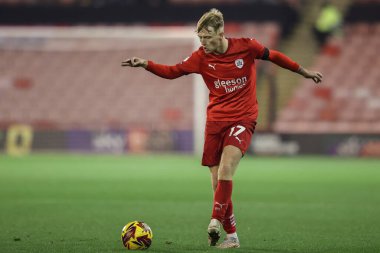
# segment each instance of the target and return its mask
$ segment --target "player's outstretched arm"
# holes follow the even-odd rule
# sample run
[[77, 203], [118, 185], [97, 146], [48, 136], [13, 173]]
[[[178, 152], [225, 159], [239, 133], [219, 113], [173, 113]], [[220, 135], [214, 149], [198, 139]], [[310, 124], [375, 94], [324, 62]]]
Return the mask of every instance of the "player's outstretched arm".
[[262, 59], [267, 60], [269, 60], [277, 65], [287, 69], [295, 72], [305, 77], [305, 78], [309, 78], [313, 80], [316, 83], [320, 83], [322, 80], [323, 75], [319, 72], [307, 70], [308, 69], [304, 68], [284, 54], [278, 51], [274, 50], [270, 50], [266, 49]]
[[121, 66], [134, 67], [140, 67], [147, 68], [148, 62], [147, 60], [140, 58], [136, 57], [132, 57], [132, 58], [124, 60], [121, 65]]
[[165, 65], [154, 63], [153, 61], [149, 61], [141, 58], [136, 57], [132, 57], [132, 58], [124, 60], [121, 65], [121, 66], [132, 67], [142, 67], [146, 69], [148, 71], [154, 74], [163, 78], [170, 79], [174, 79], [189, 73], [191, 73], [192, 72], [187, 72], [181, 68], [179, 67], [184, 65], [183, 64], [179, 64], [172, 66]]
[[323, 75], [319, 72], [315, 71], [311, 71], [306, 69], [301, 66], [300, 66], [297, 72], [298, 73], [306, 78], [308, 78], [312, 79], [315, 83], [319, 83], [322, 82]]

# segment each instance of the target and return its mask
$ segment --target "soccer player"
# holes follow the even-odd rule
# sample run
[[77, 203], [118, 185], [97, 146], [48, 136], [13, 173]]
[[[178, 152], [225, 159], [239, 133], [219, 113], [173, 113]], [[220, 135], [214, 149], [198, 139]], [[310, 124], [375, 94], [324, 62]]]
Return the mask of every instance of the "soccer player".
[[207, 107], [207, 121], [205, 129], [205, 139], [202, 166], [208, 166], [211, 173], [211, 180], [214, 193], [213, 206], [211, 220], [207, 229], [208, 233], [210, 246], [216, 246], [219, 239], [222, 226], [227, 234], [225, 240], [217, 247], [222, 248], [236, 248], [240, 246], [239, 240], [236, 231], [236, 224], [233, 211], [233, 204], [231, 199], [233, 185], [232, 180], [240, 160], [248, 148], [255, 129], [258, 112], [258, 105], [256, 97], [256, 76], [255, 63], [257, 59], [270, 61], [281, 67], [297, 73], [318, 83], [322, 81], [322, 73], [307, 70], [281, 52], [267, 48], [254, 39], [242, 38], [226, 38], [224, 32], [224, 22], [222, 13], [216, 9], [211, 9], [202, 16], [197, 24], [196, 32], [201, 42], [201, 47], [180, 63], [173, 66], [162, 65], [149, 60], [133, 57], [122, 62], [122, 66], [135, 67], [142, 67], [156, 75], [163, 78], [172, 79], [192, 73], [202, 74], [203, 79], [209, 90], [209, 103]]

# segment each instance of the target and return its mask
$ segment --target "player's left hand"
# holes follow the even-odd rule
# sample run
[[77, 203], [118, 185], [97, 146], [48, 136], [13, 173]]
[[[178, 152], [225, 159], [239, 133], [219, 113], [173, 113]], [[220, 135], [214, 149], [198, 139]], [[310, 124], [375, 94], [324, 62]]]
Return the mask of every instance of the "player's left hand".
[[311, 79], [316, 83], [318, 83], [322, 82], [323, 75], [319, 72], [315, 71], [310, 71], [306, 69], [301, 67], [298, 72], [298, 73], [302, 75], [306, 78], [310, 78]]
[[319, 83], [322, 82], [323, 75], [320, 72], [312, 71], [308, 73], [310, 74], [305, 78], [311, 78], [315, 83]]

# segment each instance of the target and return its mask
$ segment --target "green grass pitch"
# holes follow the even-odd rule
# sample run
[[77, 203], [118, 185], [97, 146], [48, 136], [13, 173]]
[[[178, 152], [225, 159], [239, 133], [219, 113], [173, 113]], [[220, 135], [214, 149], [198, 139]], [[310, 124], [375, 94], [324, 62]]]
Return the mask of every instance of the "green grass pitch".
[[[0, 252], [50, 252], [126, 252], [120, 240], [121, 228], [130, 221], [143, 220], [151, 226], [154, 236], [152, 245], [148, 252], [175, 253], [219, 252], [220, 250], [208, 247], [206, 230], [211, 213], [212, 195], [208, 169], [199, 165], [199, 159], [191, 156], [160, 155], [147, 156], [58, 155], [34, 155], [18, 158], [0, 155]], [[319, 157], [247, 157], [242, 160], [235, 177], [233, 197], [238, 231], [241, 242], [241, 248], [222, 252], [263, 253], [352, 253], [380, 253], [380, 160]]]

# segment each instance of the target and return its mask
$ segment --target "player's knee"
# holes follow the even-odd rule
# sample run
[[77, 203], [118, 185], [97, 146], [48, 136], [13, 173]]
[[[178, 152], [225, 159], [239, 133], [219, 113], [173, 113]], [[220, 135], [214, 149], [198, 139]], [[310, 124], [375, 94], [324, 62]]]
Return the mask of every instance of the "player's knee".
[[219, 168], [218, 175], [218, 179], [221, 180], [232, 180], [233, 172], [233, 165], [228, 163], [224, 164], [222, 164]]

